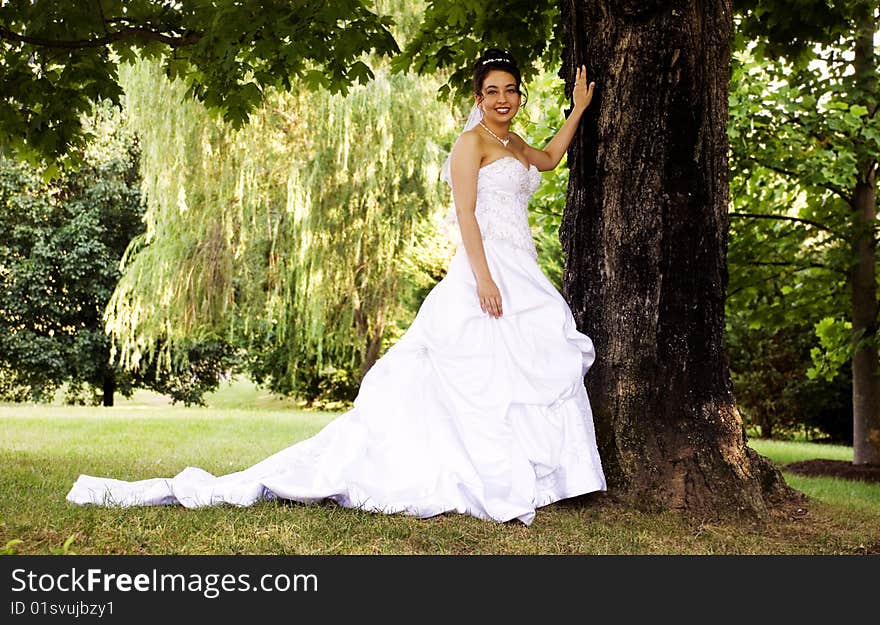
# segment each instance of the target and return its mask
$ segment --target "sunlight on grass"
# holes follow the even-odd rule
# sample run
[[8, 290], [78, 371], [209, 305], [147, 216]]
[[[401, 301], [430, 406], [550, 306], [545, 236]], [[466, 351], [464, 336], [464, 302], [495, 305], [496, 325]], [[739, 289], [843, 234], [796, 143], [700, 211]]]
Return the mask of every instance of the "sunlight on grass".
[[778, 441], [763, 439], [749, 439], [748, 445], [760, 454], [768, 457], [778, 464], [783, 465], [799, 461], [815, 459], [825, 459], [853, 461], [853, 448], [841, 445], [832, 445], [803, 442]]
[[[335, 417], [335, 413], [292, 411], [268, 411], [220, 410], [204, 408], [161, 407], [145, 412], [140, 408], [49, 407], [0, 405], [3, 426], [0, 430], [0, 449], [28, 454], [45, 454], [59, 459], [90, 458], [90, 465], [82, 466], [82, 472], [94, 471], [93, 466], [118, 465], [122, 459], [128, 463], [125, 475], [131, 475], [139, 466], [152, 466], [176, 472], [194, 463], [210, 471], [226, 473], [246, 467], [287, 446], [314, 434]], [[142, 479], [134, 476], [119, 479]]]

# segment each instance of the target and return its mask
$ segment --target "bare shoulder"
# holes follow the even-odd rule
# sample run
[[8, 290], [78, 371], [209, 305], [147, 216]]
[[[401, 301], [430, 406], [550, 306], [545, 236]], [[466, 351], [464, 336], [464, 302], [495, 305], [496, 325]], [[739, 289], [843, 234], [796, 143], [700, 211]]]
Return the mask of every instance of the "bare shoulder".
[[459, 135], [454, 149], [460, 149], [470, 153], [477, 153], [481, 152], [483, 143], [482, 138], [473, 128]]
[[468, 161], [480, 161], [485, 151], [484, 144], [482, 137], [472, 129], [461, 134], [458, 138], [452, 150], [453, 158]]

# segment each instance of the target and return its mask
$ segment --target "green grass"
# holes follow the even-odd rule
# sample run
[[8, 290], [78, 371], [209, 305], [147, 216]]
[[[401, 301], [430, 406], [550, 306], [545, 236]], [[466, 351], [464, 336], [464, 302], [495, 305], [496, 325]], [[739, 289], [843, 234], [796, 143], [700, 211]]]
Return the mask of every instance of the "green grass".
[[[68, 505], [64, 497], [79, 473], [130, 479], [173, 475], [187, 466], [200, 466], [216, 474], [239, 470], [317, 431], [337, 414], [306, 412], [240, 381], [209, 397], [210, 408], [170, 407], [163, 398], [142, 393], [112, 408], [47, 405], [0, 405], [0, 547], [15, 539], [22, 541], [7, 550], [25, 554], [57, 553], [71, 536], [70, 551], [83, 554], [337, 554], [341, 553], [518, 554], [852, 554], [880, 551], [880, 485], [784, 474], [791, 485], [811, 496], [804, 510], [790, 516], [777, 514], [767, 523], [713, 522], [690, 519], [671, 513], [645, 514], [590, 497], [541, 508], [532, 527], [515, 523], [497, 524], [462, 515], [445, 515], [429, 519], [367, 513], [326, 504], [308, 505], [264, 501], [250, 508], [218, 507], [190, 511], [179, 506], [120, 509]], [[847, 459], [852, 449], [813, 444], [752, 440], [752, 447], [780, 463], [820, 457]]]
[[799, 461], [814, 459], [824, 459], [852, 461], [853, 457], [852, 447], [840, 445], [820, 444], [805, 442], [778, 441], [762, 439], [749, 439], [749, 445], [761, 454], [771, 458], [774, 462], [783, 465]]
[[[783, 471], [787, 483], [794, 488], [836, 508], [843, 514], [858, 511], [880, 510], [880, 484], [862, 482], [830, 477], [817, 477], [805, 476]], [[799, 461], [815, 459], [826, 459], [848, 461], [853, 461], [853, 448], [848, 446], [809, 443], [803, 442], [784, 442], [768, 440], [750, 440], [750, 446], [761, 454], [770, 458], [780, 466]], [[880, 527], [878, 527], [878, 537], [880, 537]]]

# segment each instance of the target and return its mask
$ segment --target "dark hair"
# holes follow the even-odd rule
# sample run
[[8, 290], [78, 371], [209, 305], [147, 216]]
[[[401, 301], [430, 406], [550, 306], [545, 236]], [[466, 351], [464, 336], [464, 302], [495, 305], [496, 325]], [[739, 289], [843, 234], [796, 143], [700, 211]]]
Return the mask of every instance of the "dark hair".
[[489, 48], [476, 60], [473, 71], [473, 90], [475, 95], [481, 95], [484, 81], [489, 72], [493, 70], [501, 70], [510, 73], [515, 77], [517, 94], [523, 95], [521, 84], [521, 74], [515, 58], [508, 52], [497, 48]]

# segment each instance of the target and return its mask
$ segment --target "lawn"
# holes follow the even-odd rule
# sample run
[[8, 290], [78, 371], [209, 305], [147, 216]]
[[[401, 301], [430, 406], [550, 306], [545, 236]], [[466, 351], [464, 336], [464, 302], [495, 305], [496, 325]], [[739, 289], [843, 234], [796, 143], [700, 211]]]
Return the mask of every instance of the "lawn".
[[[859, 554], [880, 552], [880, 485], [825, 478], [811, 478], [785, 473], [787, 482], [811, 498], [800, 512], [776, 515], [767, 523], [710, 522], [684, 518], [672, 513], [646, 514], [611, 504], [577, 500], [543, 507], [529, 528], [518, 523], [496, 524], [461, 515], [448, 515], [427, 519], [366, 513], [326, 504], [306, 505], [266, 501], [249, 508], [224, 507], [190, 510], [178, 507], [114, 509], [68, 505], [64, 496], [79, 473], [130, 479], [173, 475], [188, 465], [200, 466], [216, 474], [238, 470], [316, 432], [339, 413], [304, 411], [288, 401], [276, 399], [242, 381], [210, 395], [208, 408], [173, 407], [163, 398], [143, 392], [110, 408], [51, 405], [0, 405], [0, 546], [19, 554], [46, 554], [64, 551], [83, 554], [680, 554]], [[852, 459], [851, 448], [810, 443], [752, 440], [750, 445], [779, 464], [815, 458]]]

